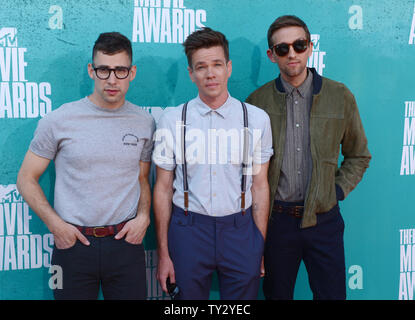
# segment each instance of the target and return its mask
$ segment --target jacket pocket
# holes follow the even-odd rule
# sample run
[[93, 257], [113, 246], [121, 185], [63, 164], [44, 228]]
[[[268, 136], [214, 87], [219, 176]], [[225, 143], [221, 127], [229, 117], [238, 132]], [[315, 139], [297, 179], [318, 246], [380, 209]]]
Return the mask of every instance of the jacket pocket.
[[324, 212], [328, 210], [336, 204], [337, 200], [335, 186], [335, 174], [337, 167], [337, 162], [332, 159], [323, 159], [320, 163], [321, 170], [320, 177], [319, 197], [320, 201], [321, 207], [320, 211]]

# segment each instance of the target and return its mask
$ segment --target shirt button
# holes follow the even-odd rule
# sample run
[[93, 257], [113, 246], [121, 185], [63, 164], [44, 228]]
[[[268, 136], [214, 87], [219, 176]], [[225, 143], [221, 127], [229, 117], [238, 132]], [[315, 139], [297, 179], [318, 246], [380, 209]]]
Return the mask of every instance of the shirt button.
[[297, 128], [300, 127], [300, 124], [297, 123], [296, 126]]
[[297, 150], [298, 153], [300, 150], [300, 148], [295, 149]]
[[211, 196], [216, 197], [216, 193], [212, 193], [214, 194]]
[[296, 104], [298, 104], [298, 101], [293, 102]]
[[213, 172], [212, 175], [215, 176], [216, 174], [216, 172]]
[[302, 174], [301, 173], [301, 171], [297, 171], [298, 175]]

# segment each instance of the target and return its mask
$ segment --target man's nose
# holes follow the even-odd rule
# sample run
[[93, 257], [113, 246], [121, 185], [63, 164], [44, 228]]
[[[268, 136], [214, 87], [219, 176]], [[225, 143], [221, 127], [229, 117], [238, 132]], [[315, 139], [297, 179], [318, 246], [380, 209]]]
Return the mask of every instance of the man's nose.
[[207, 66], [207, 77], [210, 78], [214, 77], [214, 75], [213, 68], [209, 66], [208, 68]]
[[288, 57], [295, 57], [297, 53], [295, 51], [293, 45], [289, 45], [289, 48]]
[[117, 79], [115, 75], [115, 70], [110, 70], [110, 72], [109, 76], [107, 80], [107, 82], [111, 83], [115, 83]]

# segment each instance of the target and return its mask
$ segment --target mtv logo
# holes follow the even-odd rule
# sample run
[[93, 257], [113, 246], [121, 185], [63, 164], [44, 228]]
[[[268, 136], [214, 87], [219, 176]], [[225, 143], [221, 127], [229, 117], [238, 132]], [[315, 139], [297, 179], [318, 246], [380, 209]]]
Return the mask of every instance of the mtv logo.
[[7, 47], [16, 47], [18, 46], [17, 37], [17, 28], [5, 27], [0, 29], [0, 46]]
[[319, 51], [319, 46], [320, 42], [319, 44], [320, 35], [318, 34], [311, 34], [311, 40], [313, 43], [313, 50], [318, 51]]
[[0, 185], [0, 203], [22, 202], [23, 202], [22, 196], [20, 194], [17, 189], [16, 185]]

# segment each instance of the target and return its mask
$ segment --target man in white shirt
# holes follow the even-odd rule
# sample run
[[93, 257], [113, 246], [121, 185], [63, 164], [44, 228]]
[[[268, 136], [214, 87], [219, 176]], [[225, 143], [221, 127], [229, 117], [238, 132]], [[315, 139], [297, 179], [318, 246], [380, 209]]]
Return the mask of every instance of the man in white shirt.
[[154, 207], [158, 244], [158, 278], [163, 289], [167, 292], [166, 281], [176, 283], [180, 290], [177, 299], [208, 299], [212, 274], [216, 270], [218, 274], [221, 299], [256, 299], [260, 281], [264, 239], [267, 227], [269, 204], [269, 194], [267, 177], [268, 163], [273, 152], [270, 120], [266, 113], [252, 105], [242, 103], [228, 94], [227, 83], [232, 71], [232, 63], [229, 59], [228, 42], [223, 34], [206, 27], [191, 34], [184, 43], [189, 65], [188, 69], [191, 80], [196, 84], [199, 93], [196, 98], [164, 114], [159, 121], [155, 136], [153, 159], [157, 167], [157, 178], [154, 190]]

